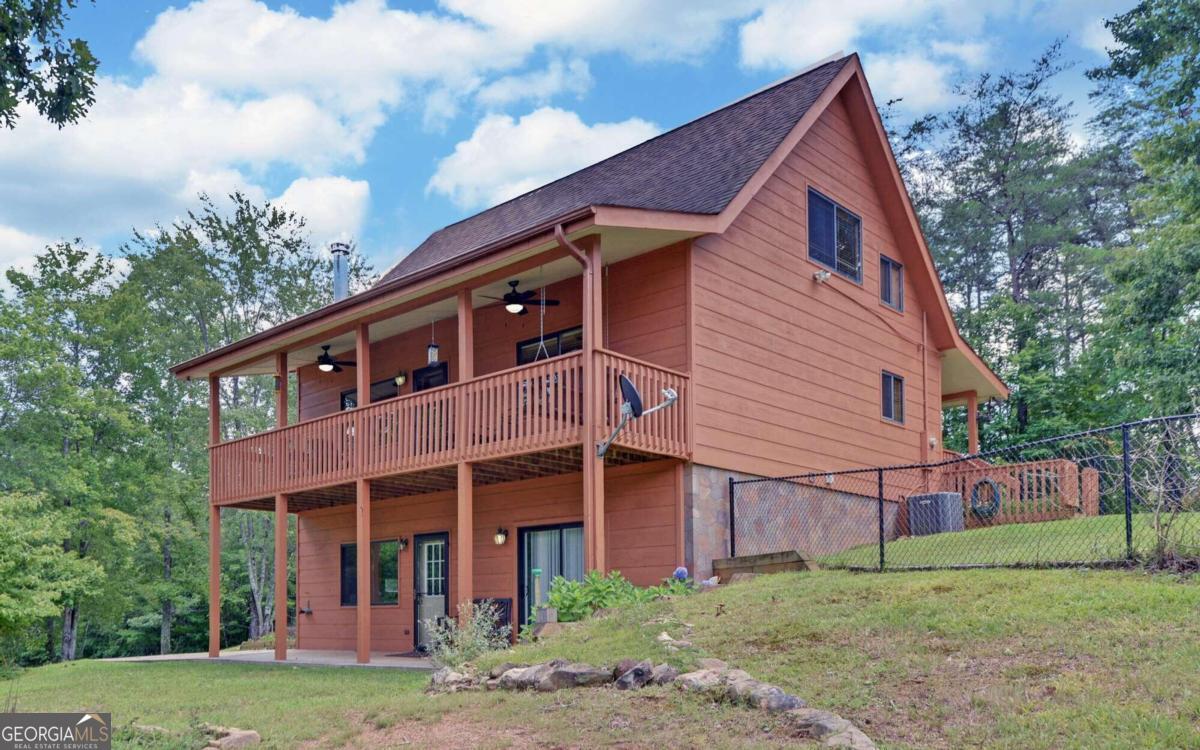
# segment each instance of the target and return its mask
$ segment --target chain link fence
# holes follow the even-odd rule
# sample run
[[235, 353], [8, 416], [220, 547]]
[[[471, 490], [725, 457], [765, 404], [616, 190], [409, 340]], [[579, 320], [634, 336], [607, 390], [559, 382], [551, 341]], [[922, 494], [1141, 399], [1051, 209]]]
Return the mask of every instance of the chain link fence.
[[1149, 561], [1163, 566], [1190, 565], [1200, 558], [1200, 415], [1190, 414], [1127, 423], [968, 456], [948, 453], [944, 460], [932, 463], [833, 471], [769, 479], [730, 480], [730, 552], [733, 558], [795, 550], [824, 567], [863, 570], [1056, 566]]

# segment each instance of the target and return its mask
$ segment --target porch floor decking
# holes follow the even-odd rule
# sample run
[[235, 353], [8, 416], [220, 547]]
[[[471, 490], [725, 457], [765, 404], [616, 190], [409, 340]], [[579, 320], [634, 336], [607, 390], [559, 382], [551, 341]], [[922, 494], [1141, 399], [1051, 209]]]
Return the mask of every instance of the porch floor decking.
[[222, 651], [218, 658], [211, 660], [206, 652], [110, 658], [99, 661], [145, 663], [179, 661], [210, 661], [222, 663], [252, 663], [291, 666], [353, 667], [403, 669], [423, 671], [431, 671], [433, 667], [429, 659], [421, 657], [400, 656], [383, 652], [372, 652], [369, 663], [361, 664], [356, 661], [356, 653], [351, 650], [340, 651], [304, 649], [289, 649], [286, 662], [275, 661], [273, 649]]

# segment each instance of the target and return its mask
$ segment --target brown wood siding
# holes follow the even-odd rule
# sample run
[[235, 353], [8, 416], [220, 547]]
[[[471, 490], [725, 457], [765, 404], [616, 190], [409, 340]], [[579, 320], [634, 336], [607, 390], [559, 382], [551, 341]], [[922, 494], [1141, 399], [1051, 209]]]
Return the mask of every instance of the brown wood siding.
[[[834, 101], [724, 234], [699, 237], [693, 244], [694, 320], [695, 462], [762, 475], [921, 460], [922, 407], [928, 411], [930, 434], [940, 441], [940, 358], [935, 350], [928, 353], [928, 394], [921, 395], [922, 304], [911, 284], [910, 260], [899, 251], [841, 99]], [[863, 276], [861, 285], [835, 274], [824, 284], [815, 283], [813, 273], [823, 268], [807, 255], [807, 190], [810, 186], [862, 217]], [[901, 314], [881, 304], [879, 297], [879, 253], [905, 264], [905, 310]], [[881, 419], [880, 380], [882, 369], [905, 377], [906, 424], [896, 426]]]
[[[685, 319], [686, 274], [686, 245], [676, 244], [611, 265], [607, 270], [604, 286], [605, 347], [658, 365], [681, 370], [687, 367]], [[516, 366], [515, 343], [539, 336], [539, 319], [536, 310], [525, 316], [515, 316], [494, 305], [474, 310], [475, 372], [479, 376]], [[402, 392], [410, 394], [412, 370], [425, 366], [430, 327], [425, 326], [371, 344], [372, 383], [393, 376], [401, 369], [408, 371], [411, 377]], [[355, 387], [355, 372], [350, 367], [340, 373], [322, 373], [312, 364], [297, 370], [301, 421], [337, 412], [341, 391]], [[578, 277], [547, 286], [547, 297], [560, 300], [560, 306], [547, 308], [544, 326], [546, 334], [581, 325], [581, 285]], [[458, 380], [457, 357], [457, 318], [453, 316], [437, 322], [437, 340], [443, 360], [448, 361], [451, 382]], [[536, 288], [536, 270], [519, 275], [526, 282], [522, 288]], [[337, 354], [353, 360], [353, 351]]]
[[[663, 461], [606, 469], [606, 505], [608, 563], [639, 585], [657, 584], [682, 560], [676, 525], [680, 489], [676, 483], [677, 461]], [[517, 578], [517, 532], [521, 527], [582, 521], [582, 480], [578, 473], [476, 488], [474, 498], [474, 596], [513, 598], [515, 607]], [[355, 608], [340, 606], [340, 544], [355, 541], [354, 507], [343, 506], [297, 514], [297, 605], [314, 609], [312, 615], [298, 615], [298, 648], [351, 650], [355, 648]], [[455, 492], [440, 493], [372, 502], [372, 540], [408, 538], [411, 546], [400, 554], [400, 604], [372, 607], [372, 650], [377, 651], [406, 651], [412, 647], [413, 535], [429, 532], [449, 531], [451, 548], [450, 596], [452, 602], [456, 543]], [[502, 548], [495, 545], [492, 538], [498, 527], [505, 527], [511, 536]]]

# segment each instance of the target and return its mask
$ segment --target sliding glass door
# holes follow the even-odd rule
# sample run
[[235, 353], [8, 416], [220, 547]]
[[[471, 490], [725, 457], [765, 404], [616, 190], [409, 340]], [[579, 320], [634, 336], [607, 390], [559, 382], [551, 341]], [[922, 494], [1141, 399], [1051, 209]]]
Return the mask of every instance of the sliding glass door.
[[554, 579], [560, 576], [569, 580], [582, 580], [584, 572], [583, 537], [582, 524], [574, 523], [551, 526], [521, 529], [519, 535], [520, 586], [519, 593], [520, 624], [533, 620], [534, 607], [547, 602], [550, 587]]

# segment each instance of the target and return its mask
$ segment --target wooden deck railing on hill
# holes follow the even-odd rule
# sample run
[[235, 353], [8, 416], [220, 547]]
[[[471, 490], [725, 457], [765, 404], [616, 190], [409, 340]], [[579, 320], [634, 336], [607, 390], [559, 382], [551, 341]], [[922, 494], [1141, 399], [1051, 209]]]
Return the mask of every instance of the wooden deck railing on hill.
[[[453, 464], [461, 460], [478, 461], [575, 445], [583, 441], [583, 356], [578, 352], [300, 423], [210, 447], [212, 502], [222, 503], [286, 493], [384, 475]], [[688, 375], [609, 351], [597, 351], [595, 365], [604, 385], [605, 417], [596, 437], [606, 433], [619, 417], [619, 392], [615, 385], [618, 372], [630, 376], [652, 406], [663, 388], [672, 387], [681, 395], [677, 405], [632, 423], [616, 444], [647, 452], [682, 458], [688, 455], [686, 404]]]
[[[959, 493], [963, 497], [968, 527], [1059, 520], [1079, 515], [1099, 515], [1099, 490], [1098, 473], [1095, 469], [1081, 468], [1077, 463], [1063, 459], [1055, 459], [1007, 464], [994, 464], [975, 458], [941, 467], [937, 475], [939, 490]], [[978, 487], [980, 493], [990, 493], [993, 484], [1000, 494], [1000, 511], [990, 518], [982, 518], [971, 510], [972, 492]]]

